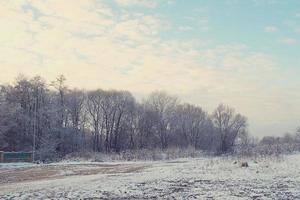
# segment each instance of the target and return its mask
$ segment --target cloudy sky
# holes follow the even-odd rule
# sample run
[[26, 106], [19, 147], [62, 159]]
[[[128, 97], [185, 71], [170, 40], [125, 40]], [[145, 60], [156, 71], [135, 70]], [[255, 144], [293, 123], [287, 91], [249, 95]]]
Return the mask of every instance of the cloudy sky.
[[129, 90], [138, 97], [142, 97], [154, 90], [164, 90], [179, 97], [182, 101], [199, 105], [211, 111], [221, 102], [232, 105], [249, 119], [251, 133], [258, 136], [291, 132], [300, 124], [300, 1], [294, 0], [128, 0], [0, 0], [0, 83], [11, 83], [19, 73], [29, 76], [40, 75], [51, 81], [60, 74], [65, 74], [71, 87], [92, 89], [100, 87], [106, 89], [124, 89]]

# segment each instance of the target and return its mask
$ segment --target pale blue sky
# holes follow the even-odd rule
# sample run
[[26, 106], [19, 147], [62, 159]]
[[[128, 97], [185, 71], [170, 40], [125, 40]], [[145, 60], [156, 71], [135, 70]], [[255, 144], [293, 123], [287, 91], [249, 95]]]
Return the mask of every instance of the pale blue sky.
[[0, 83], [12, 82], [19, 72], [29, 76], [41, 75], [50, 81], [60, 74], [65, 74], [71, 87], [93, 89], [98, 87], [130, 90], [139, 98], [144, 97], [152, 91], [161, 89], [176, 95], [184, 101], [196, 104], [205, 108], [210, 112], [221, 102], [229, 104], [248, 117], [251, 133], [257, 136], [274, 134], [278, 135], [288, 131], [292, 132], [300, 123], [300, 12], [300, 1], [296, 0], [76, 0], [45, 0], [41, 1], [27, 0], [0, 0], [0, 70]]
[[[170, 28], [159, 35], [164, 39], [193, 40], [205, 40], [210, 42], [206, 46], [213, 47], [221, 44], [228, 45], [243, 44], [248, 46], [252, 50], [267, 53], [276, 57], [287, 68], [294, 68], [298, 69], [299, 62], [300, 42], [300, 1], [296, 0], [187, 0], [176, 0], [169, 3], [163, 3], [159, 4], [154, 8], [150, 8], [139, 6], [133, 6], [126, 9], [130, 11], [140, 12], [159, 16], [166, 20], [170, 23]], [[124, 8], [119, 8], [113, 1], [107, 1], [118, 11]]]

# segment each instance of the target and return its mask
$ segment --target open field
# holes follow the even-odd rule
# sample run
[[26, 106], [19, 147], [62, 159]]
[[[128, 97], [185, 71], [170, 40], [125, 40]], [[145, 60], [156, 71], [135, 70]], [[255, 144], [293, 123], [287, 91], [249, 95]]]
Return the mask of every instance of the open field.
[[86, 162], [68, 163], [59, 163], [47, 165], [18, 167], [6, 165], [2, 165], [0, 169], [0, 199], [300, 199], [300, 155], [292, 155], [282, 158], [248, 159], [249, 167], [245, 168], [240, 167], [239, 162], [235, 163], [236, 159], [232, 158], [210, 158], [184, 159], [171, 161], [141, 162], [95, 163]]

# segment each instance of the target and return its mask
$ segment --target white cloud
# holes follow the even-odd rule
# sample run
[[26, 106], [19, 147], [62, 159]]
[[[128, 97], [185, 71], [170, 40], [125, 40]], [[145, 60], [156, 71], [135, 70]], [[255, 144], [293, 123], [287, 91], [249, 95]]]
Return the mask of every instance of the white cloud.
[[174, 5], [176, 2], [176, 0], [168, 0], [167, 3], [169, 5]]
[[159, 32], [160, 30], [164, 28], [164, 24], [163, 21], [158, 18], [154, 16], [139, 14], [138, 16], [134, 15], [130, 15], [123, 20], [115, 24], [113, 28], [112, 33], [116, 38], [125, 38], [131, 41], [137, 41], [141, 42], [145, 40], [147, 37], [151, 37], [156, 36]]
[[295, 28], [295, 32], [298, 33], [300, 33], [300, 26], [299, 28]]
[[[209, 19], [205, 10], [203, 9], [195, 9], [190, 15], [186, 16], [184, 16], [184, 20], [185, 19], [189, 21], [193, 24], [193, 27], [197, 27], [199, 29], [203, 31], [206, 31], [211, 30], [211, 25]], [[190, 27], [188, 26], [181, 26], [181, 29], [185, 27]]]
[[181, 26], [177, 29], [180, 31], [189, 31], [194, 29], [190, 26]]
[[283, 38], [282, 40], [281, 38], [281, 43], [288, 45], [294, 45], [298, 43], [298, 41], [296, 39], [292, 38]]
[[264, 29], [264, 31], [270, 33], [277, 32], [278, 30], [278, 28], [274, 26], [266, 26]]
[[[222, 87], [234, 88], [234, 85], [241, 85], [240, 75], [254, 73], [264, 70], [273, 65], [271, 59], [266, 56], [258, 54], [247, 54], [244, 46], [232, 47], [221, 47], [205, 50], [196, 50], [195, 42], [182, 42], [170, 39], [165, 41], [159, 38], [159, 33], [165, 29], [165, 23], [157, 16], [134, 13], [114, 13], [112, 9], [105, 5], [95, 1], [78, 1], [78, 5], [66, 0], [63, 5], [53, 1], [43, 2], [39, 1], [31, 4], [43, 14], [38, 20], [33, 19], [30, 13], [22, 12], [21, 5], [14, 5], [11, 9], [6, 3], [6, 12], [12, 12], [2, 19], [2, 24], [6, 31], [1, 32], [0, 37], [4, 45], [0, 47], [2, 68], [7, 68], [1, 80], [9, 80], [18, 73], [31, 74], [37, 73], [46, 76], [48, 80], [54, 79], [57, 74], [64, 73], [69, 79], [69, 83], [73, 86], [82, 86], [88, 88], [100, 87], [126, 89], [136, 92], [148, 92], [158, 89], [164, 89], [174, 93], [188, 93], [198, 88], [204, 88], [209, 89], [217, 93], [221, 91], [218, 79], [227, 82]], [[259, 68], [252, 68], [253, 63]]]
[[158, 3], [157, 0], [116, 0], [117, 3], [121, 6], [141, 6], [145, 7], [154, 8], [156, 7]]
[[258, 6], [266, 6], [266, 5], [268, 6], [273, 5], [280, 4], [283, 2], [280, 0], [252, 0], [253, 4], [253, 5]]

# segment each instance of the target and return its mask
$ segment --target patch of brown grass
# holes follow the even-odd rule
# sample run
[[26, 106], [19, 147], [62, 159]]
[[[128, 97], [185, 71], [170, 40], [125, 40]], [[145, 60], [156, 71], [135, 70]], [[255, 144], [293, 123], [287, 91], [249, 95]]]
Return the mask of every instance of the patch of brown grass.
[[50, 165], [34, 167], [26, 168], [10, 169], [6, 169], [0, 170], [0, 185], [4, 184], [29, 181], [33, 181], [47, 179], [56, 179], [63, 178], [67, 176], [77, 176], [99, 174], [106, 174], [127, 173], [131, 173], [140, 171], [146, 168], [148, 166], [144, 165], [118, 164], [114, 165], [96, 164], [80, 164], [76, 165], [72, 164], [73, 165]]

